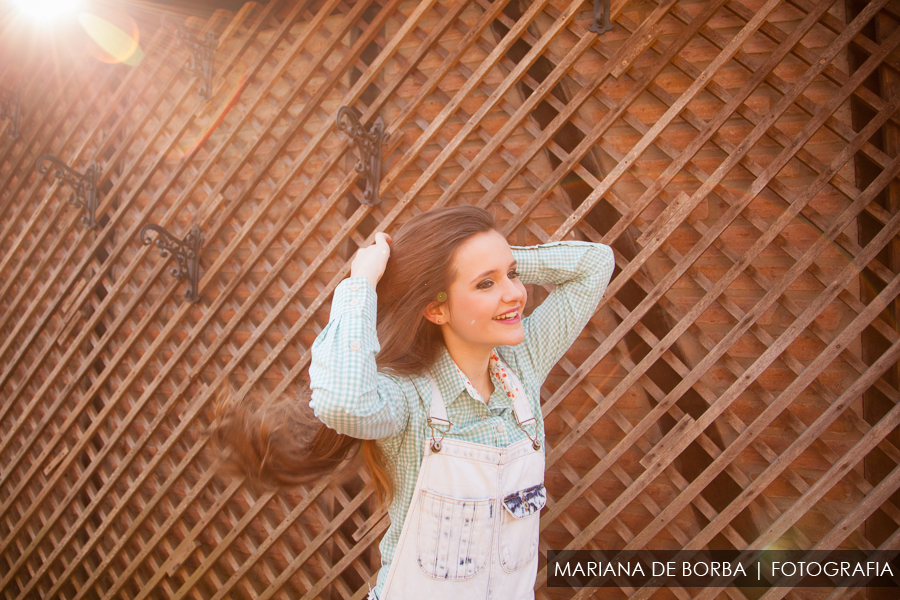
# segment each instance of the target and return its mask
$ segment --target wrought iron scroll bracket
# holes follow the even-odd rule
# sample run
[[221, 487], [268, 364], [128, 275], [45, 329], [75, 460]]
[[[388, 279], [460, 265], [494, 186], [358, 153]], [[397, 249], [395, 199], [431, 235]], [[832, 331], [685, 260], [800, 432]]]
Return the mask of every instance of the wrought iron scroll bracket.
[[366, 182], [363, 200], [363, 204], [370, 205], [376, 205], [379, 201], [379, 191], [383, 159], [382, 148], [387, 142], [390, 134], [385, 134], [385, 124], [379, 116], [368, 130], [360, 123], [355, 110], [343, 105], [337, 112], [336, 121], [338, 128], [349, 135], [359, 150], [360, 157], [355, 167]]
[[166, 15], [162, 15], [162, 25], [170, 27], [174, 31], [177, 42], [188, 49], [190, 57], [186, 63], [188, 69], [200, 82], [199, 96], [204, 103], [212, 98], [212, 85], [214, 61], [214, 54], [219, 40], [211, 30], [202, 40], [198, 40], [190, 31], [179, 25]]
[[594, 0], [594, 6], [593, 23], [589, 28], [590, 31], [595, 32], [599, 35], [612, 30], [614, 26], [610, 23], [610, 0]]
[[100, 173], [100, 169], [96, 162], [92, 161], [84, 174], [80, 173], [74, 170], [56, 156], [50, 155], [43, 155], [37, 161], [38, 173], [45, 174], [52, 171], [53, 176], [73, 187], [75, 194], [68, 199], [70, 203], [85, 210], [86, 214], [81, 220], [85, 227], [92, 229], [98, 228], [99, 224], [96, 217], [96, 212], [99, 205], [97, 186]]
[[19, 131], [20, 109], [20, 85], [18, 84], [11, 90], [0, 88], [0, 120], [8, 120], [8, 124], [6, 132], [7, 136], [12, 139], [17, 139]]
[[174, 255], [178, 262], [178, 267], [171, 269], [171, 274], [181, 281], [189, 280], [189, 289], [184, 292], [185, 298], [191, 303], [197, 303], [200, 298], [198, 292], [200, 273], [200, 256], [204, 235], [198, 225], [194, 224], [190, 231], [183, 240], [174, 236], [162, 227], [156, 224], [147, 224], [140, 231], [140, 237], [143, 245], [150, 245], [154, 240], [148, 234], [148, 230], [156, 231], [159, 235], [155, 238], [155, 244], [159, 248], [163, 257], [167, 257], [170, 252]]

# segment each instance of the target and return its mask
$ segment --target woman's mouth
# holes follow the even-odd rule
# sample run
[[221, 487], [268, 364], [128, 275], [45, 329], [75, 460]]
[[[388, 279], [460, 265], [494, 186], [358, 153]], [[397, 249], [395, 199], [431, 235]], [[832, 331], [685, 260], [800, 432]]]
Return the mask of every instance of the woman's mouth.
[[518, 309], [514, 309], [498, 316], [493, 318], [494, 321], [505, 324], [513, 324], [521, 322], [520, 315]]

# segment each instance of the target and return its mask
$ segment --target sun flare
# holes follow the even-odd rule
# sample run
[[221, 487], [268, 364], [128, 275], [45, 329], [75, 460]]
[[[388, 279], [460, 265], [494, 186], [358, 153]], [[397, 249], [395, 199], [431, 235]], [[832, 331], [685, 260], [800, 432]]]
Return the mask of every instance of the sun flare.
[[72, 14], [78, 10], [82, 4], [81, 0], [12, 0], [12, 3], [22, 12], [36, 19], [48, 21], [63, 16]]

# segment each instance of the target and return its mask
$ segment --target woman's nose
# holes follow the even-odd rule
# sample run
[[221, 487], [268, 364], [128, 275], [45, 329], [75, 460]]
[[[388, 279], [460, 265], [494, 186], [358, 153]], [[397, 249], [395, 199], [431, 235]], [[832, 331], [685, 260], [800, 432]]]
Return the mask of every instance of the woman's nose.
[[517, 285], [517, 281], [507, 278], [504, 283], [504, 287], [502, 296], [502, 300], [510, 303], [518, 301], [521, 301], [524, 295], [524, 286]]

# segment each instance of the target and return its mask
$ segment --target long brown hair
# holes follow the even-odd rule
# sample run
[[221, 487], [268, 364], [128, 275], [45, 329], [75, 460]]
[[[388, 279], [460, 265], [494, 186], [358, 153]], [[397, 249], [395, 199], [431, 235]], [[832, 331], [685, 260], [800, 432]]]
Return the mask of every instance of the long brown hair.
[[[227, 398], [217, 403], [215, 420], [210, 429], [210, 440], [220, 471], [230, 475], [243, 475], [256, 487], [274, 489], [310, 483], [339, 469], [360, 450], [382, 502], [389, 503], [393, 492], [387, 461], [374, 440], [361, 440], [338, 433], [316, 420], [309, 406], [310, 391], [305, 388], [295, 394], [271, 398], [250, 395], [242, 399]], [[439, 298], [456, 276], [449, 267], [459, 246], [472, 236], [495, 229], [494, 220], [485, 210], [470, 206], [436, 208], [411, 218], [393, 237], [390, 260], [377, 287], [377, 332], [381, 349], [377, 357], [378, 368], [404, 375], [420, 374], [432, 366], [443, 343], [440, 328], [423, 317], [426, 307]]]

